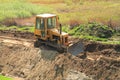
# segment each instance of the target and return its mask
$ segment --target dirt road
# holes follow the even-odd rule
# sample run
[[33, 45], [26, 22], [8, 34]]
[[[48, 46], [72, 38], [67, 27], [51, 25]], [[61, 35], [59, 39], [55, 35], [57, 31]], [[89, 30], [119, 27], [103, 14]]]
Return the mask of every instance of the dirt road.
[[27, 47], [33, 46], [34, 40], [24, 39], [12, 37], [2, 36], [0, 36], [0, 42], [1, 42], [5, 43], [10, 44], [23, 45]]
[[84, 42], [85, 46], [85, 52], [83, 52], [75, 56], [68, 53], [59, 54], [58, 52], [50, 49], [45, 46], [42, 46], [42, 45], [38, 48], [34, 48], [33, 45], [34, 40], [33, 39], [32, 33], [25, 33], [13, 31], [8, 32], [10, 31], [3, 32], [5, 31], [0, 31], [0, 73], [4, 74], [9, 76], [10, 75], [21, 78], [27, 80], [63, 80], [61, 79], [68, 80], [92, 80], [93, 77], [93, 80], [120, 80], [120, 45], [106, 45], [98, 43]]

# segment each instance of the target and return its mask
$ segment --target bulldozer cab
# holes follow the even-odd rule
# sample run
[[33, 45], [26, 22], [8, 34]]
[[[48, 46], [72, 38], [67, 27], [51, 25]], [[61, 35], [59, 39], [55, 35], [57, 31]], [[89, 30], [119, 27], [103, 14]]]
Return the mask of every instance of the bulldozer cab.
[[58, 28], [56, 27], [57, 25], [57, 19], [56, 15], [52, 14], [40, 14], [42, 15], [37, 15], [36, 18], [36, 23], [35, 30], [35, 34], [37, 34], [38, 36], [38, 33], [40, 37], [41, 35], [41, 39], [42, 39], [46, 40], [48, 36], [48, 32], [49, 33], [48, 31], [51, 29]]

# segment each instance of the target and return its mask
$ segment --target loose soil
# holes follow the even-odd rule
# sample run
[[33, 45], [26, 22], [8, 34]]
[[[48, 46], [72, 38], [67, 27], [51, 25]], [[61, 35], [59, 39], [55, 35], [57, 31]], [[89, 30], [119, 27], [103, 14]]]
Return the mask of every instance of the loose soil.
[[[4, 75], [17, 77], [21, 78], [25, 80], [120, 80], [120, 45], [109, 45], [97, 43], [89, 42], [84, 42], [84, 52], [81, 53], [75, 56], [68, 53], [63, 53], [61, 54], [54, 50], [52, 50], [46, 46], [41, 45], [38, 49], [33, 46], [34, 38], [33, 34], [28, 32], [7, 31], [0, 31], [0, 41], [0, 73]], [[23, 45], [26, 43], [31, 45], [29, 46]]]

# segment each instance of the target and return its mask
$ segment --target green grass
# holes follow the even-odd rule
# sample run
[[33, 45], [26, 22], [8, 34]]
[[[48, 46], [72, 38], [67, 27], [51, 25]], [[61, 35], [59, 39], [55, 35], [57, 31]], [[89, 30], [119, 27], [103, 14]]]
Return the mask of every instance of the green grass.
[[107, 44], [120, 44], [120, 40], [119, 42], [120, 38], [120, 34], [119, 36], [120, 32], [117, 32], [111, 28], [105, 25], [98, 23], [90, 23], [88, 24], [82, 24], [78, 26], [76, 26], [71, 29], [67, 26], [63, 26], [63, 31], [68, 33], [72, 36], [77, 37], [75, 38], [87, 39], [85, 40], [95, 41]]
[[25, 1], [36, 2], [40, 2], [49, 4], [50, 3], [60, 3], [65, 1], [63, 0], [27, 0]]
[[0, 30], [14, 30], [26, 32], [26, 31], [29, 32], [34, 32], [34, 27], [32, 25], [31, 27], [27, 26], [17, 27], [19, 26], [13, 26], [5, 27], [7, 26], [2, 26], [1, 28], [0, 26]]
[[0, 75], [0, 80], [12, 80], [12, 78], [7, 77]]
[[[14, 0], [16, 1], [8, 0], [0, 0], [0, 21], [2, 21], [4, 19], [8, 18], [25, 17], [30, 17], [30, 16], [42, 13], [46, 13], [46, 12], [50, 13], [54, 13], [59, 15], [60, 17], [60, 22], [63, 24], [71, 24], [73, 20], [74, 21], [77, 21], [79, 23], [85, 23], [93, 21], [100, 22], [105, 23], [103, 24], [108, 24], [108, 23], [111, 19], [112, 21], [113, 26], [120, 26], [120, 0], [108, 0], [110, 1], [102, 0], [93, 0], [95, 1], [89, 0], [74, 0], [76, 1], [70, 0], [43, 0]], [[54, 3], [56, 2], [57, 4]], [[32, 4], [33, 3], [35, 4]]]
[[113, 26], [120, 26], [120, 0], [107, 0], [109, 1], [103, 0], [93, 0], [95, 1], [89, 0], [74, 0], [76, 1], [70, 0], [14, 0], [16, 1], [8, 0], [0, 0], [0, 21], [2, 21], [4, 19], [8, 18], [25, 17], [30, 17], [30, 16], [42, 13], [54, 13], [59, 15], [60, 17], [60, 22], [63, 24], [70, 24], [75, 21], [77, 21], [77, 23], [85, 23], [94, 21], [99, 22], [101, 22], [105, 24], [109, 24], [108, 23], [111, 19], [112, 21]]
[[[106, 0], [108, 1], [104, 0], [61, 0], [61, 2], [58, 1], [58, 2], [57, 5], [55, 4], [54, 3], [54, 1], [56, 1], [58, 0], [54, 0], [50, 1], [51, 0], [45, 0], [45, 2], [48, 2], [48, 4], [41, 4], [55, 9], [55, 12], [54, 13], [58, 14], [60, 17], [60, 22], [63, 24], [70, 24], [72, 20], [73, 21], [74, 20], [79, 22], [80, 23], [85, 23], [93, 21], [94, 23], [94, 21], [99, 22], [101, 22], [105, 24], [109, 24], [108, 23], [111, 19], [114, 26], [120, 26], [120, 0]], [[34, 0], [37, 2], [39, 2], [39, 6], [41, 1], [41, 3], [44, 1], [42, 0]], [[34, 2], [35, 1], [33, 0], [28, 0], [26, 1], [30, 1]], [[49, 2], [53, 2], [51, 5], [51, 3], [49, 4]], [[37, 4], [36, 2], [35, 4]]]
[[40, 5], [42, 6], [38, 5], [40, 6], [30, 3], [29, 3], [25, 1], [21, 0], [22, 1], [16, 0], [17, 1], [7, 0], [0, 0], [0, 21], [1, 21], [8, 18], [23, 18], [32, 16], [38, 14], [42, 13], [51, 12], [52, 10], [53, 9], [45, 6]]

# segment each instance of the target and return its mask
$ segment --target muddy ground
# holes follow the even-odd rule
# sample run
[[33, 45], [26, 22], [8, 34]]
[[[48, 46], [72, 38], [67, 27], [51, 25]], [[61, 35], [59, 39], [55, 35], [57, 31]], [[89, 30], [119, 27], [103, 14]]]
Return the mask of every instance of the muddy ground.
[[[84, 43], [85, 47], [85, 51], [75, 56], [68, 53], [63, 53], [61, 54], [54, 50], [49, 48], [49, 47], [41, 45], [39, 48], [35, 48], [33, 45], [34, 41], [33, 40], [34, 38], [32, 33], [25, 32], [27, 33], [12, 31], [0, 31], [0, 36], [6, 36], [6, 38], [4, 37], [0, 37], [0, 73], [4, 75], [17, 77], [21, 78], [25, 80], [120, 80], [120, 45], [107, 45], [98, 43], [88, 42], [85, 41]], [[23, 45], [25, 44], [29, 44], [29, 46]]]
[[30, 32], [24, 32], [13, 30], [0, 30], [0, 36], [6, 36], [18, 38], [28, 39], [32, 40], [36, 39], [34, 37], [34, 34]]
[[0, 21], [1, 26], [2, 25], [9, 26], [20, 26], [18, 27], [25, 26], [34, 26], [35, 20], [35, 16], [33, 16], [29, 18], [9, 18], [2, 21]]

